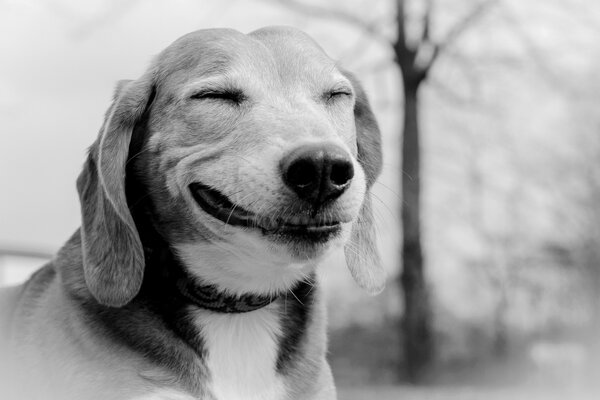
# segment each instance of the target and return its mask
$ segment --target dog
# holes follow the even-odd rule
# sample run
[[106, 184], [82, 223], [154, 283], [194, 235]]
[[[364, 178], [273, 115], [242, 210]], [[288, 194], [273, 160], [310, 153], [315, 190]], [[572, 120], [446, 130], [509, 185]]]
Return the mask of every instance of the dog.
[[385, 275], [376, 251], [370, 190], [382, 168], [380, 132], [363, 89], [353, 75], [337, 66], [309, 36], [290, 27], [268, 27], [246, 34], [228, 29], [200, 30], [181, 37], [159, 54], [139, 80], [121, 81], [77, 182], [83, 224], [50, 261], [21, 286], [4, 289], [1, 294], [1, 399], [185, 399], [230, 400], [336, 399], [336, 390], [327, 358], [326, 321], [324, 301], [315, 270], [331, 252], [344, 249], [348, 268], [359, 286], [374, 295], [384, 289]]

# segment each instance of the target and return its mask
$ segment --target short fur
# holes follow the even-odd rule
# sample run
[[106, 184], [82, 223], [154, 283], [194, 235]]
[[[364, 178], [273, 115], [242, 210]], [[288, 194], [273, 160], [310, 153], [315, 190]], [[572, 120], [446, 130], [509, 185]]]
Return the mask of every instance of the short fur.
[[[308, 36], [292, 28], [270, 27], [246, 35], [226, 29], [201, 30], [182, 37], [162, 52], [141, 79], [120, 82], [111, 107], [77, 182], [81, 204], [82, 224], [52, 261], [35, 273], [23, 286], [0, 290], [0, 394], [3, 399], [190, 399], [223, 400], [336, 399], [335, 388], [326, 357], [325, 308], [314, 270], [327, 254], [344, 245], [350, 270], [357, 283], [372, 294], [383, 289], [384, 275], [377, 256], [369, 191], [381, 169], [380, 133], [362, 87], [352, 75], [339, 69]], [[314, 217], [281, 181], [279, 160], [294, 149], [306, 144], [330, 143], [350, 154], [355, 172], [348, 190]], [[316, 218], [340, 220], [341, 232], [317, 243], [292, 239], [222, 222], [200, 209], [189, 190], [192, 182], [202, 182], [225, 194], [238, 207], [252, 211], [263, 221], [306, 221]], [[226, 294], [272, 296], [276, 299], [264, 308], [240, 314], [225, 314], [198, 307], [179, 291], [177, 282], [209, 284]], [[202, 95], [211, 91], [241, 91], [240, 101]]]

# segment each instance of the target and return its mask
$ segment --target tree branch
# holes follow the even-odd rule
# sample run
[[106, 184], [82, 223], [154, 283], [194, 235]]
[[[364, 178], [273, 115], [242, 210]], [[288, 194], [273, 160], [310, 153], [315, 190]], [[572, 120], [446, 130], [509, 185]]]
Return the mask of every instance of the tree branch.
[[431, 26], [433, 11], [433, 0], [426, 0], [426, 6], [425, 13], [423, 17], [423, 29], [421, 43], [431, 43]]
[[[396, 0], [396, 18], [397, 36], [393, 46], [396, 61], [400, 68], [403, 75], [415, 73], [414, 62], [417, 55], [417, 50], [410, 47], [407, 40], [406, 29], [405, 0]], [[419, 78], [409, 78], [405, 77], [405, 79], [412, 80]]]
[[401, 52], [409, 50], [406, 38], [405, 15], [405, 4], [404, 0], [396, 0], [396, 17], [397, 35], [396, 40], [394, 44], [394, 49], [396, 50], [396, 54], [400, 54]]
[[434, 45], [430, 60], [425, 68], [428, 71], [432, 66], [443, 51], [450, 46], [469, 28], [490, 8], [500, 0], [487, 0], [480, 3], [468, 14], [459, 22], [452, 27], [446, 36], [443, 42]]

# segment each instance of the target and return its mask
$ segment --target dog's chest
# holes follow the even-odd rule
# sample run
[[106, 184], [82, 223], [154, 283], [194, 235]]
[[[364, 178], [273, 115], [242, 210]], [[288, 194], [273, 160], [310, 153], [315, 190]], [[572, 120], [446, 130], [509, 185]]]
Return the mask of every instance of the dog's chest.
[[210, 381], [209, 386], [216, 400], [272, 400], [283, 399], [285, 395], [285, 386], [282, 378], [276, 371], [279, 337], [281, 333], [280, 319], [276, 310], [270, 307], [242, 314], [222, 314], [207, 312], [198, 313], [196, 320], [202, 333], [207, 351], [206, 363], [210, 374]]

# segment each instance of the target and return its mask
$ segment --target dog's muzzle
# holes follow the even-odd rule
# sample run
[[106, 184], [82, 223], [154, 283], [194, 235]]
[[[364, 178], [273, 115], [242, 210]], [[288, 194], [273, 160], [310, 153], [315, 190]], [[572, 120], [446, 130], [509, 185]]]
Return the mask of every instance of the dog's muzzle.
[[296, 241], [325, 242], [341, 231], [341, 223], [345, 221], [326, 218], [327, 212], [320, 212], [328, 205], [332, 203], [342, 195], [350, 185], [354, 174], [352, 159], [343, 148], [331, 143], [303, 145], [293, 150], [281, 159], [279, 166], [282, 181], [297, 200], [293, 206], [282, 205], [282, 210], [292, 209], [296, 211], [283, 212], [279, 215], [276, 211], [266, 215], [259, 215], [234, 203], [225, 195], [218, 190], [203, 183], [197, 182], [190, 184], [190, 190], [195, 200], [204, 212], [229, 225], [262, 230], [263, 234]]
[[300, 215], [286, 215], [279, 218], [268, 215], [259, 215], [245, 209], [239, 205], [235, 204], [226, 196], [217, 190], [197, 182], [190, 185], [191, 192], [196, 202], [205, 213], [229, 225], [250, 229], [260, 230], [264, 235], [284, 237], [294, 241], [322, 242], [326, 241], [341, 231], [341, 221], [334, 220], [314, 219], [307, 213]]

